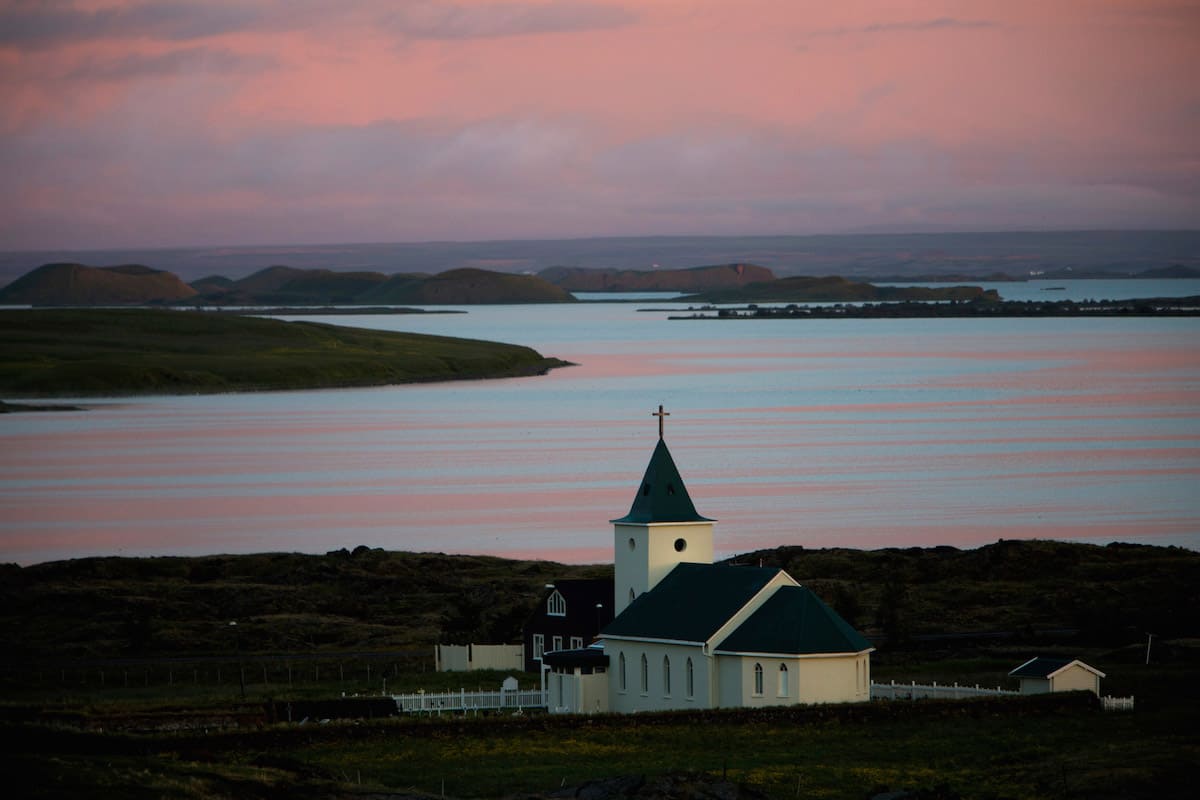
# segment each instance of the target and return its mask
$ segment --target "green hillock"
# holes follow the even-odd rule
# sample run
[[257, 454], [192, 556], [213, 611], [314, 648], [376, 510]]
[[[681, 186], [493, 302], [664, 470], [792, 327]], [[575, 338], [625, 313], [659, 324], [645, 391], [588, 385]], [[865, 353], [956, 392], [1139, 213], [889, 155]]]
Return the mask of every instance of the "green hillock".
[[11, 396], [85, 396], [327, 388], [533, 375], [564, 364], [521, 346], [473, 340], [342, 327], [307, 321], [297, 322], [200, 312], [140, 309], [0, 310], [0, 393]]

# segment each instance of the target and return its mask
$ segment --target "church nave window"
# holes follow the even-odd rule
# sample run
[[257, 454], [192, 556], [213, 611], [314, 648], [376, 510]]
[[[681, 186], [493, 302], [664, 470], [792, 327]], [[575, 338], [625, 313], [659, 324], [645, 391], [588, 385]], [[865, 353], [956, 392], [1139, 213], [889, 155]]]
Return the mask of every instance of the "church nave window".
[[778, 684], [778, 695], [781, 697], [787, 697], [789, 694], [789, 673], [786, 664], [781, 663], [779, 667]]
[[756, 663], [754, 667], [754, 687], [753, 694], [760, 697], [763, 693], [764, 677], [762, 663]]
[[692, 659], [689, 657], [686, 662], [685, 669], [685, 682], [686, 696], [690, 699], [694, 697], [694, 669]]
[[671, 667], [668, 655], [664, 655], [662, 667], [663, 673], [663, 691], [664, 697], [670, 697], [671, 693]]
[[640, 662], [640, 690], [643, 695], [648, 694], [648, 660], [645, 654], [642, 654]]
[[623, 652], [618, 653], [618, 684], [620, 692], [625, 692], [627, 688], [626, 660]]

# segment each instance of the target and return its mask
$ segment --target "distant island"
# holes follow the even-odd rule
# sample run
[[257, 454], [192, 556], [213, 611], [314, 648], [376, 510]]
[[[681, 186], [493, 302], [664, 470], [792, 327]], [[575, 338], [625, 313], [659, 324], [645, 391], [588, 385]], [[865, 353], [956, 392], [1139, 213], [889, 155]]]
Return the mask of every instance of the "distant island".
[[854, 304], [839, 303], [819, 306], [802, 306], [795, 304], [761, 307], [753, 303], [742, 307], [717, 307], [710, 305], [689, 308], [688, 313], [669, 316], [673, 320], [710, 319], [831, 319], [913, 318], [1115, 316], [1147, 315], [1170, 316], [1200, 316], [1200, 296], [1076, 302], [1071, 300], [1051, 301], [997, 301], [987, 298], [947, 302], [908, 301]]
[[43, 307], [148, 305], [235, 308], [268, 306], [277, 311], [287, 308], [344, 306], [348, 308], [402, 304], [433, 305], [509, 304], [577, 302], [572, 291], [610, 292], [667, 291], [687, 293], [684, 300], [725, 303], [791, 301], [927, 300], [1000, 299], [995, 291], [972, 286], [921, 288], [879, 287], [838, 277], [794, 277], [777, 279], [769, 269], [751, 264], [739, 263], [670, 270], [599, 270], [564, 267], [549, 268], [537, 276], [510, 274], [477, 269], [456, 269], [436, 275], [351, 272], [273, 266], [238, 280], [212, 275], [187, 285], [174, 274], [142, 265], [95, 267], [70, 262], [43, 265], [0, 290], [0, 304], [29, 304]]
[[652, 269], [648, 270], [607, 268], [603, 269], [559, 266], [540, 271], [537, 276], [570, 292], [693, 292], [741, 287], [749, 284], [772, 281], [777, 278], [770, 269], [752, 264], [735, 263], [678, 269]]
[[52, 263], [36, 268], [0, 290], [0, 305], [71, 306], [163, 305], [210, 306], [264, 306], [379, 305], [450, 305], [553, 303], [576, 302], [569, 292], [535, 276], [515, 275], [476, 269], [456, 269], [436, 275], [412, 274], [385, 275], [379, 272], [340, 272], [324, 269], [297, 269], [285, 266], [270, 267], [238, 280], [211, 275], [188, 285], [172, 273], [140, 265], [97, 267], [74, 263]]
[[0, 310], [0, 394], [13, 397], [145, 395], [349, 387], [537, 375], [568, 363], [521, 346], [475, 340], [351, 328], [306, 321], [295, 322], [195, 311], [142, 309]]
[[772, 302], [843, 302], [866, 301], [997, 301], [1001, 298], [995, 290], [986, 290], [976, 286], [918, 287], [892, 287], [856, 282], [838, 276], [816, 277], [799, 276], [751, 283], [740, 287], [715, 290], [686, 295], [677, 299], [682, 302], [695, 302], [728, 304]]

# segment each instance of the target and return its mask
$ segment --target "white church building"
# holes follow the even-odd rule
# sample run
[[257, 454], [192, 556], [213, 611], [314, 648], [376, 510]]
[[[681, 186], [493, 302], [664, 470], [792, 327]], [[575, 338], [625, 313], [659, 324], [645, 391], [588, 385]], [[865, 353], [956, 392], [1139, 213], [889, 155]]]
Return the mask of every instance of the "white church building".
[[696, 512], [662, 434], [663, 409], [659, 406], [659, 439], [628, 514], [614, 521], [614, 619], [602, 629], [592, 647], [543, 653], [550, 710], [562, 713], [629, 712], [675, 709], [701, 709], [867, 701], [870, 696], [870, 643], [821, 600], [780, 568], [713, 565], [713, 521]]

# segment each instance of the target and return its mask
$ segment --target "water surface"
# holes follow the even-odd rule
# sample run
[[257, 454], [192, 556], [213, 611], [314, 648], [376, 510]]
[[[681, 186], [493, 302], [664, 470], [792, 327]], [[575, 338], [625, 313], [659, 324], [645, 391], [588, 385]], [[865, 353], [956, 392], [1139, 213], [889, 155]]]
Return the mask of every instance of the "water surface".
[[468, 315], [354, 316], [321, 321], [518, 342], [579, 364], [542, 377], [363, 389], [90, 401], [87, 413], [0, 415], [0, 560], [26, 563], [81, 556], [328, 550], [359, 545], [589, 561], [611, 559], [611, 520], [626, 513], [657, 437], [656, 407], [667, 406], [666, 437], [700, 513], [717, 518], [716, 545], [721, 556], [768, 546], [976, 546], [1005, 537], [1167, 543], [1200, 550], [1200, 323], [1192, 319], [1044, 319], [677, 321], [624, 304], [470, 308]]

